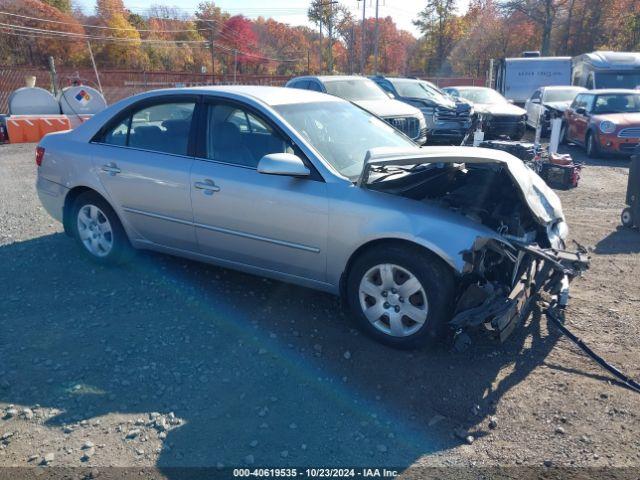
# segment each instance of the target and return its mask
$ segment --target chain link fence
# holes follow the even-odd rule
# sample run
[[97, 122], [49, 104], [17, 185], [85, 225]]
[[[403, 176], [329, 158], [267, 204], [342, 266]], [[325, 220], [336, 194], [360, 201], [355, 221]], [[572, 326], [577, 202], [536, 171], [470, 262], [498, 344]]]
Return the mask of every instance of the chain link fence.
[[[101, 86], [103, 94], [109, 104], [135, 94], [154, 89], [208, 85], [226, 85], [230, 84], [253, 85], [282, 86], [292, 77], [287, 76], [236, 74], [216, 75], [181, 72], [115, 70], [105, 70], [99, 71], [99, 83], [92, 69], [75, 69], [61, 68], [57, 70], [58, 88], [63, 88], [78, 82], [97, 88]], [[11, 92], [26, 85], [25, 77], [36, 76], [36, 86], [52, 91], [52, 80], [48, 70], [28, 67], [0, 66], [0, 113], [8, 113], [8, 98]], [[457, 78], [424, 78], [440, 86], [463, 85], [483, 85], [485, 80], [463, 77]]]

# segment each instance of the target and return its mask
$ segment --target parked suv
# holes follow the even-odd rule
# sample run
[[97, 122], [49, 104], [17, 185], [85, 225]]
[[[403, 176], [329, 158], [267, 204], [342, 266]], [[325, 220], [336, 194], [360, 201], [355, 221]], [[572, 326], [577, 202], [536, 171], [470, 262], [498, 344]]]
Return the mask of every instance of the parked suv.
[[471, 126], [473, 109], [469, 102], [454, 99], [430, 83], [423, 80], [416, 79], [376, 76], [371, 78], [386, 92], [401, 101], [420, 109], [425, 118], [427, 126], [427, 135], [430, 142], [459, 144]]
[[427, 139], [427, 128], [424, 116], [420, 110], [407, 104], [391, 98], [374, 82], [368, 78], [356, 76], [305, 76], [291, 79], [285, 86], [291, 88], [311, 90], [330, 94], [345, 99], [382, 118], [397, 129], [401, 131], [419, 145], [425, 144]]
[[584, 146], [589, 157], [597, 157], [603, 154], [616, 154], [631, 155], [636, 146], [640, 145], [640, 92], [636, 90], [614, 89], [606, 89], [590, 91], [578, 94], [571, 105], [565, 112], [561, 135], [562, 140], [579, 144]]

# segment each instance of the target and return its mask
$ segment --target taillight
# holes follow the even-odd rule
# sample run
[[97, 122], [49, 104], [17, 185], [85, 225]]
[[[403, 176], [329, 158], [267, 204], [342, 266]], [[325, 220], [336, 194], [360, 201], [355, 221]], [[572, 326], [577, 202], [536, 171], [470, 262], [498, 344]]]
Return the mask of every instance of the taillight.
[[38, 146], [37, 148], [36, 146], [36, 153], [35, 160], [38, 167], [41, 166], [43, 158], [45, 153], [45, 149], [42, 147]]

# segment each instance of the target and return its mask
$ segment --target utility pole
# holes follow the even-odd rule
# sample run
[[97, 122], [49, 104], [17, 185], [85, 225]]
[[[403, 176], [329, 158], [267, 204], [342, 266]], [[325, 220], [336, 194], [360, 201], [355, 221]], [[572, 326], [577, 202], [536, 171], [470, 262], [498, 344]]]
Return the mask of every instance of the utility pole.
[[318, 4], [319, 8], [319, 30], [320, 34], [319, 43], [319, 57], [320, 73], [322, 73], [323, 54], [323, 40], [322, 33], [323, 17], [326, 5], [330, 8], [328, 21], [329, 45], [329, 71], [332, 72], [333, 70], [332, 40], [332, 12], [332, 5], [340, 2], [337, 0], [331, 0], [327, 1], [323, 0], [320, 0]]
[[213, 25], [211, 25], [210, 28], [210, 42], [212, 70], [211, 69], [213, 83], [215, 83], [215, 45], [214, 41], [215, 37], [215, 30]]
[[329, 74], [333, 74], [333, 53], [332, 49], [333, 43], [333, 21], [332, 23], [333, 4], [337, 2], [332, 1], [328, 3], [329, 9], [328, 27], [329, 45], [329, 49], [328, 64]]
[[323, 10], [324, 10], [322, 2], [320, 5], [319, 26], [319, 70], [318, 74], [322, 74], [323, 54], [322, 56], [323, 48], [322, 25]]
[[378, 71], [379, 51], [379, 0], [374, 0], [376, 1], [375, 10], [375, 18], [374, 49], [374, 72], [376, 75], [380, 72]]
[[102, 92], [102, 88], [100, 79], [93, 54], [91, 45], [89, 40], [87, 40], [87, 44], [90, 56], [91, 62], [93, 67], [97, 82], [100, 92]]
[[349, 72], [351, 75], [354, 73], [356, 60], [355, 59], [355, 23], [352, 23], [351, 25], [349, 53]]
[[366, 4], [367, 0], [358, 0], [363, 2], [362, 26], [361, 37], [361, 46], [360, 71], [361, 75], [365, 75], [365, 51], [366, 29]]
[[237, 57], [238, 51], [237, 49], [234, 49], [234, 84], [237, 84], [237, 75], [238, 61]]

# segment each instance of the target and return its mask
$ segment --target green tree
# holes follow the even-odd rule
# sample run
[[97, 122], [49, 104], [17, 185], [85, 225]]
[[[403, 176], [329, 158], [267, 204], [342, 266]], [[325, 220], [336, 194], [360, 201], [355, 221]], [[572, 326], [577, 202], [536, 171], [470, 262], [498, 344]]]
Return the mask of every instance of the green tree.
[[72, 9], [71, 0], [41, 0], [42, 2], [51, 6], [55, 8], [64, 13], [71, 13]]
[[418, 13], [418, 18], [413, 22], [419, 29], [424, 36], [427, 45], [432, 45], [433, 53], [431, 64], [428, 69], [439, 73], [442, 69], [449, 51], [452, 45], [454, 33], [454, 24], [457, 17], [456, 12], [456, 0], [428, 0], [424, 9]]

